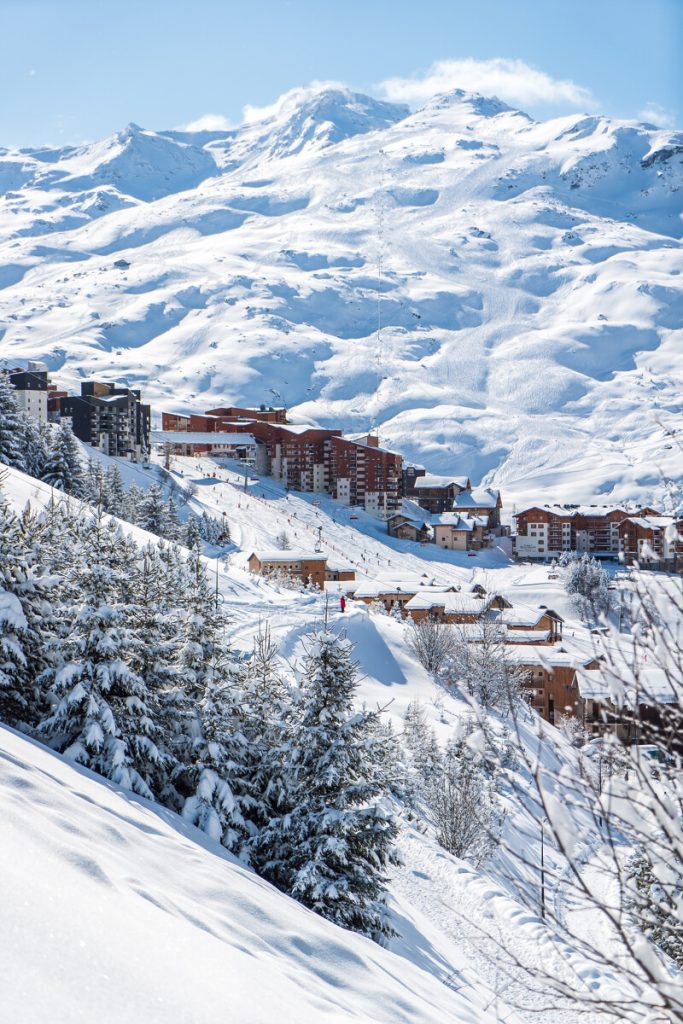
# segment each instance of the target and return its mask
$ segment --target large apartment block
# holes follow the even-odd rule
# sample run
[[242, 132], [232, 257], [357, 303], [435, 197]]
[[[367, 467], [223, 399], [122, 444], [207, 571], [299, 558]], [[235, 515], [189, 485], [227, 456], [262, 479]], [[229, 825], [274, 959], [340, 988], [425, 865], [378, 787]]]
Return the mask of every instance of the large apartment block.
[[368, 512], [388, 514], [394, 513], [401, 505], [402, 456], [398, 454], [379, 447], [379, 439], [372, 434], [361, 438], [351, 440], [338, 436], [331, 437], [327, 443], [326, 452], [329, 468], [329, 477], [332, 493], [340, 501], [348, 505], [362, 505]]
[[402, 474], [402, 456], [379, 446], [379, 440], [372, 435], [355, 438], [343, 438], [341, 430], [286, 423], [285, 410], [252, 410], [239, 407], [226, 407], [188, 416], [162, 413], [162, 427], [164, 432], [178, 432], [179, 442], [183, 432], [216, 432], [216, 443], [193, 444], [194, 453], [217, 449], [221, 432], [248, 433], [256, 440], [256, 464], [259, 471], [271, 474], [293, 490], [328, 493], [347, 505], [358, 505], [375, 514], [389, 514], [399, 509]]
[[79, 439], [109, 455], [136, 459], [149, 449], [151, 417], [150, 406], [142, 403], [140, 391], [118, 386], [114, 383], [100, 382], [82, 382], [80, 396], [67, 396], [60, 399], [60, 415], [71, 419], [73, 432]]
[[618, 557], [621, 548], [620, 539], [620, 524], [634, 515], [659, 517], [660, 513], [652, 509], [641, 509], [635, 512], [616, 506], [559, 506], [544, 505], [527, 508], [514, 516], [516, 524], [515, 553], [519, 558], [556, 558], [564, 552], [573, 552], [608, 557]]
[[39, 362], [29, 361], [26, 369], [18, 368], [9, 371], [9, 380], [14, 389], [15, 395], [19, 409], [31, 418], [47, 423], [48, 415], [48, 370], [46, 364]]

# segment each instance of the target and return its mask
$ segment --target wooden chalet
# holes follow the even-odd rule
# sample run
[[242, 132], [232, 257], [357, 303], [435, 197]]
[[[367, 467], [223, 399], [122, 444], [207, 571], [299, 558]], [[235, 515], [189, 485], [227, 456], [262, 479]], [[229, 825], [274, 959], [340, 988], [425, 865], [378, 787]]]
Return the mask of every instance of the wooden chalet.
[[273, 576], [284, 575], [294, 579], [298, 579], [304, 584], [313, 584], [319, 586], [323, 591], [326, 577], [327, 557], [319, 552], [285, 550], [253, 552], [248, 559], [249, 570], [253, 573], [264, 576]]

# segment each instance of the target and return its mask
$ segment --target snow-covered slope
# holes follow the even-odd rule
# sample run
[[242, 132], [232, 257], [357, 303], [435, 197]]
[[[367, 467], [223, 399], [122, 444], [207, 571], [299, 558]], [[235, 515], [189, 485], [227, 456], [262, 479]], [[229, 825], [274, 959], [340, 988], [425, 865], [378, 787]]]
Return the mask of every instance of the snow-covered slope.
[[[511, 763], [500, 793], [506, 815], [503, 843], [481, 870], [443, 851], [421, 819], [404, 814], [399, 846], [403, 862], [391, 871], [388, 900], [397, 932], [389, 952], [316, 918], [238, 866], [231, 857], [172, 815], [109, 785], [9, 731], [0, 729], [0, 865], [6, 885], [0, 956], [3, 991], [14, 993], [6, 1011], [19, 1024], [86, 1019], [209, 1022], [222, 1012], [243, 1023], [343, 1021], [577, 1024], [577, 1014], [548, 1005], [547, 993], [531, 990], [522, 970], [500, 970], [499, 941], [510, 955], [533, 966], [540, 958], [568, 980], [588, 976], [593, 987], [610, 981], [563, 942], [559, 948], [539, 915], [540, 809], [524, 756]], [[226, 604], [230, 642], [236, 651], [249, 651], [254, 635], [267, 620], [285, 663], [292, 668], [301, 654], [302, 638], [324, 619], [351, 639], [359, 669], [358, 699], [384, 709], [398, 732], [409, 702], [418, 701], [443, 742], [472, 717], [472, 705], [456, 691], [439, 688], [409, 650], [406, 624], [351, 602], [343, 615], [321, 595], [300, 593], [245, 572], [246, 555], [285, 528], [295, 543], [310, 547], [321, 535], [325, 552], [351, 563], [368, 578], [432, 579], [466, 587], [476, 582], [506, 594], [513, 603], [545, 604], [561, 611], [570, 645], [584, 645], [589, 654], [599, 642], [576, 618], [560, 581], [546, 567], [510, 565], [501, 552], [487, 552], [472, 561], [462, 552], [431, 551], [390, 538], [368, 514], [349, 521], [349, 512], [323, 496], [318, 502], [288, 493], [274, 480], [254, 481], [245, 493], [240, 473], [211, 460], [175, 459], [173, 479], [185, 488], [193, 510], [226, 517], [236, 549], [227, 559], [206, 561]], [[578, 754], [565, 739], [530, 712], [519, 721], [521, 748], [531, 760], [539, 752], [555, 793], [562, 771], [576, 771]], [[45, 507], [52, 499], [50, 486], [8, 468], [1, 489], [16, 510]], [[119, 465], [127, 482], [147, 487], [158, 478], [156, 471], [99, 455], [103, 463]], [[549, 877], [560, 877], [564, 865], [550, 838], [546, 839], [544, 865]], [[597, 838], [588, 814], [577, 842], [588, 857]], [[511, 723], [492, 711], [488, 722], [503, 747]], [[143, 545], [152, 535], [124, 523], [121, 528]], [[559, 905], [566, 896], [560, 885], [553, 897]]]
[[407, 960], [323, 921], [239, 866], [223, 849], [173, 815], [110, 785], [6, 729], [0, 727], [0, 800], [3, 829], [0, 858], [4, 883], [1, 967], [4, 1015], [17, 1024], [47, 1020], [59, 1022], [93, 1021], [120, 1024], [123, 1020], [187, 1024], [227, 1019], [252, 1024], [263, 1022], [378, 1022], [492, 1024], [493, 1018]]
[[0, 333], [4, 359], [43, 358], [64, 385], [92, 373], [141, 385], [157, 409], [203, 409], [219, 403], [283, 401], [301, 418], [356, 429], [379, 423], [383, 439], [436, 471], [465, 473], [500, 484], [514, 501], [631, 499], [681, 504], [680, 455], [671, 438], [682, 412], [683, 136], [641, 124], [577, 115], [539, 123], [495, 100], [458, 91], [435, 98], [415, 113], [340, 89], [297, 90], [237, 130], [222, 132], [149, 132], [132, 125], [111, 139], [76, 149], [0, 152]]

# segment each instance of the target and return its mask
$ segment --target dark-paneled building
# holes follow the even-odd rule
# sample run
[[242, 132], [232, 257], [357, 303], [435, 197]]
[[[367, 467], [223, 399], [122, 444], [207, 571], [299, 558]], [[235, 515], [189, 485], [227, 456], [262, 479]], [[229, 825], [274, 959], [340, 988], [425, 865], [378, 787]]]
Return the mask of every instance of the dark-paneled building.
[[73, 432], [79, 439], [92, 446], [99, 448], [108, 455], [137, 459], [150, 449], [151, 406], [141, 403], [141, 391], [120, 386], [109, 382], [82, 382], [80, 396], [68, 396], [60, 399], [61, 417], [71, 417]]

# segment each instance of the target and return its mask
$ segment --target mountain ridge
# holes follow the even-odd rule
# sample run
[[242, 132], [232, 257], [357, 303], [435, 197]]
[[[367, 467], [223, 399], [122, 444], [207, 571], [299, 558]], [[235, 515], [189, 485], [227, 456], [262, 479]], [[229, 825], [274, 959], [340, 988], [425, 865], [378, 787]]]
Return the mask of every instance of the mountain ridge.
[[[156, 409], [199, 410], [223, 403], [285, 402], [295, 417], [360, 430], [377, 425], [385, 441], [438, 473], [457, 470], [505, 487], [514, 499], [640, 500], [678, 505], [683, 498], [671, 435], [682, 414], [681, 325], [683, 310], [680, 191], [683, 184], [681, 133], [582, 113], [541, 122], [494, 99], [455, 90], [413, 112], [338, 88], [299, 90], [259, 118], [220, 133], [151, 132], [134, 125], [90, 147], [68, 147], [57, 160], [49, 150], [0, 151], [0, 328], [4, 360], [44, 358], [60, 381], [74, 387], [84, 375], [117, 377], [144, 388]], [[112, 267], [120, 257], [131, 265], [125, 272]]]

